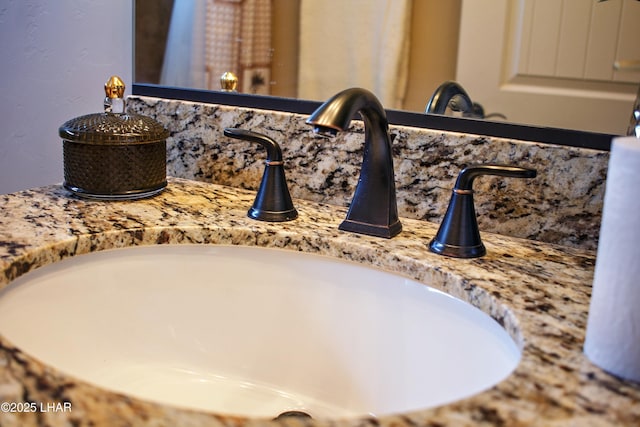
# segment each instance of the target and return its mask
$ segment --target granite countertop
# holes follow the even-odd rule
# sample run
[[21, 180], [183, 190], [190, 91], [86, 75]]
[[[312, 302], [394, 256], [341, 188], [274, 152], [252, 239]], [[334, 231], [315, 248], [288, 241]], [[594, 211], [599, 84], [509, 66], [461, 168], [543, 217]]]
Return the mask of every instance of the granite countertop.
[[403, 233], [389, 240], [340, 232], [337, 227], [344, 217], [345, 209], [295, 199], [300, 218], [288, 223], [264, 223], [245, 217], [255, 193], [229, 187], [171, 178], [167, 189], [155, 198], [131, 202], [104, 202], [76, 199], [58, 185], [0, 196], [0, 289], [26, 271], [74, 255], [116, 247], [173, 243], [226, 244], [270, 246], [324, 254], [380, 267], [435, 286], [476, 306], [500, 321], [522, 349], [522, 360], [510, 377], [478, 395], [441, 407], [390, 416], [325, 421], [291, 419], [276, 421], [212, 414], [152, 403], [110, 392], [68, 376], [26, 354], [0, 335], [0, 402], [68, 403], [69, 411], [22, 413], [0, 412], [0, 426], [61, 425], [123, 426], [128, 425], [163, 426], [264, 426], [268, 425], [397, 426], [520, 426], [531, 425], [558, 426], [605, 426], [640, 425], [640, 385], [615, 379], [589, 362], [582, 352], [595, 259], [594, 252], [486, 233], [482, 234], [488, 253], [484, 258], [465, 260], [442, 257], [429, 252], [426, 245], [435, 234], [438, 224], [403, 218]]

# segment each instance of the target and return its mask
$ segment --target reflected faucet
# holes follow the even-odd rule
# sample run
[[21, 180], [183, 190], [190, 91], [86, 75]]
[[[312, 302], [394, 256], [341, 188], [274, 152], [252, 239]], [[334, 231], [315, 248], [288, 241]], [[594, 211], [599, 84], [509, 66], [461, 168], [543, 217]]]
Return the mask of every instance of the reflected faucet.
[[367, 90], [359, 88], [350, 88], [338, 93], [324, 103], [305, 122], [313, 126], [314, 133], [324, 136], [333, 137], [340, 131], [346, 131], [355, 113], [359, 112], [364, 124], [365, 132], [364, 151], [359, 180], [346, 218], [339, 227], [340, 230], [380, 237], [390, 238], [398, 234], [402, 228], [398, 217], [391, 143], [385, 110], [376, 96]]
[[444, 114], [448, 106], [454, 111], [461, 112], [469, 114], [473, 114], [473, 104], [468, 94], [457, 82], [451, 81], [447, 81], [438, 87], [429, 100], [424, 113], [439, 114]]
[[493, 113], [486, 116], [483, 106], [472, 101], [467, 93], [461, 85], [454, 81], [446, 81], [438, 87], [429, 100], [425, 109], [425, 114], [445, 114], [447, 107], [456, 112], [462, 112], [464, 117], [484, 119], [496, 117], [506, 120], [506, 116], [500, 113]]

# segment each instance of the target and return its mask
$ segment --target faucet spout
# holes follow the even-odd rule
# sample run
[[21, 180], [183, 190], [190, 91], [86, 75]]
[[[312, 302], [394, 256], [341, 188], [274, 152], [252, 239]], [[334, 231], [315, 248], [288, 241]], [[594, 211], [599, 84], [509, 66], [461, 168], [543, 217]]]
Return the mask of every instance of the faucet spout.
[[474, 106], [469, 96], [462, 86], [456, 82], [452, 81], [447, 81], [439, 86], [429, 100], [424, 113], [439, 114], [444, 114], [448, 105], [453, 110], [469, 114], [474, 114]]
[[380, 237], [390, 238], [398, 234], [402, 228], [398, 215], [395, 188], [395, 180], [391, 144], [386, 113], [378, 99], [369, 91], [359, 88], [351, 88], [338, 93], [324, 103], [305, 121], [314, 127], [314, 133], [326, 136], [335, 136], [338, 131], [347, 131], [354, 114], [359, 113], [363, 120], [365, 129], [364, 152], [360, 175], [346, 219], [338, 226], [341, 230]]

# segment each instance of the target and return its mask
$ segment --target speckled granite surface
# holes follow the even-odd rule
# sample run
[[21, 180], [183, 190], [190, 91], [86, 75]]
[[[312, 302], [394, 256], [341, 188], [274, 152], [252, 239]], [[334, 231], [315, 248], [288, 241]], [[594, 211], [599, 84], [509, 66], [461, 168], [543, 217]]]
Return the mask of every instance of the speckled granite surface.
[[428, 252], [426, 245], [436, 232], [437, 224], [403, 218], [403, 232], [394, 239], [388, 240], [340, 232], [336, 229], [345, 212], [343, 208], [295, 199], [301, 217], [292, 222], [278, 224], [252, 221], [245, 216], [255, 193], [218, 185], [172, 178], [167, 189], [155, 198], [133, 202], [98, 202], [75, 199], [58, 185], [0, 196], [0, 288], [27, 271], [69, 256], [115, 247], [170, 243], [216, 243], [269, 246], [319, 253], [373, 265], [431, 284], [477, 306], [501, 322], [523, 349], [522, 361], [511, 376], [483, 393], [445, 406], [392, 416], [323, 421], [250, 419], [198, 412], [155, 404], [112, 393], [71, 378], [26, 354], [0, 335], [0, 402], [69, 402], [71, 411], [24, 413], [0, 412], [0, 425], [5, 426], [259, 426], [390, 426], [640, 426], [640, 385], [615, 379], [587, 361], [582, 350], [594, 264], [594, 252], [486, 233], [482, 234], [489, 254], [481, 259], [463, 260], [441, 257]]
[[[608, 152], [535, 143], [398, 126], [391, 126], [390, 132], [393, 142], [398, 208], [401, 216], [439, 223], [446, 210], [455, 178], [464, 166], [480, 163], [502, 163], [535, 168], [539, 173], [537, 179], [529, 180], [482, 177], [474, 183], [476, 208], [480, 229], [500, 234], [589, 249], [597, 248], [608, 156]], [[286, 169], [292, 197], [343, 206], [349, 203], [359, 175], [364, 139], [361, 121], [353, 121], [351, 131], [339, 133], [333, 140], [314, 137], [309, 126], [305, 124], [306, 116], [225, 106], [141, 97], [130, 97], [128, 105], [132, 111], [154, 117], [172, 132], [168, 142], [168, 175], [243, 188], [256, 189], [260, 183], [265, 155], [257, 145], [224, 137], [222, 132], [225, 127], [239, 127], [266, 134], [281, 144], [286, 162]]]

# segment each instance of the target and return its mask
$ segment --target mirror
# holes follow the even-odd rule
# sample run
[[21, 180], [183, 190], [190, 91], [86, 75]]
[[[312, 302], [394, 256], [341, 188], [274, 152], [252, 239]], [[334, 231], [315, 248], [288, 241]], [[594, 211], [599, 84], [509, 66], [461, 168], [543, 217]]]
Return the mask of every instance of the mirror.
[[[296, 101], [298, 86], [297, 64], [300, 39], [296, 32], [305, 21], [301, 11], [300, 0], [271, 0], [272, 27], [271, 32], [272, 44], [270, 74], [255, 74], [243, 81], [268, 82], [269, 96], [255, 95], [251, 93], [265, 93], [254, 88], [266, 85], [242, 84], [250, 93], [231, 94], [203, 87], [191, 86], [175, 83], [161, 84], [160, 76], [168, 38], [174, 0], [136, 0], [135, 21], [136, 25], [134, 94], [177, 98], [298, 112], [306, 115], [330, 95], [315, 98], [305, 97]], [[623, 132], [584, 132], [540, 124], [533, 126], [523, 126], [500, 120], [496, 121], [458, 118], [423, 114], [424, 108], [434, 89], [443, 81], [455, 78], [458, 38], [464, 32], [460, 27], [463, 4], [462, 0], [443, 2], [428, 0], [407, 1], [412, 6], [410, 27], [425, 30], [421, 37], [432, 45], [421, 45], [412, 39], [413, 48], [408, 58], [414, 69], [407, 78], [407, 95], [400, 106], [390, 107], [390, 102], [382, 102], [390, 111], [389, 118], [392, 123], [497, 136], [606, 149], [610, 143], [611, 134], [618, 134]], [[227, 4], [248, 3], [253, 1], [211, 0]], [[635, 95], [636, 85], [629, 85], [629, 92]], [[633, 95], [628, 95], [630, 114]], [[428, 61], [424, 59], [436, 57], [438, 61]], [[508, 0], [492, 0], [505, 4]], [[324, 59], [327, 64], [333, 64], [332, 60]], [[435, 7], [440, 9], [435, 12], [428, 10]], [[215, 85], [216, 79], [209, 78]], [[181, 61], [170, 61], [175, 64]]]
[[[135, 19], [135, 82], [197, 89], [220, 90], [219, 76], [229, 70], [239, 77], [238, 92], [323, 101], [344, 88], [355, 86], [366, 87], [376, 93], [385, 107], [423, 113], [429, 96], [440, 83], [454, 78], [461, 0], [444, 2], [419, 0], [394, 0], [389, 10], [377, 11], [374, 6], [383, 6], [389, 0], [328, 0], [323, 2], [294, 0], [136, 0]], [[385, 81], [398, 81], [401, 101], [384, 96], [380, 73], [384, 73]], [[370, 23], [383, 18], [391, 28], [383, 37]], [[260, 85], [251, 84], [256, 77], [264, 82]], [[310, 16], [322, 16], [322, 19], [305, 19]], [[376, 74], [372, 72], [370, 64], [375, 64]], [[437, 57], [438, 61], [428, 61], [429, 57]], [[253, 32], [262, 34], [259, 41]], [[401, 55], [409, 60], [401, 63]], [[354, 15], [360, 16], [356, 25]], [[404, 46], [406, 40], [413, 48]]]

